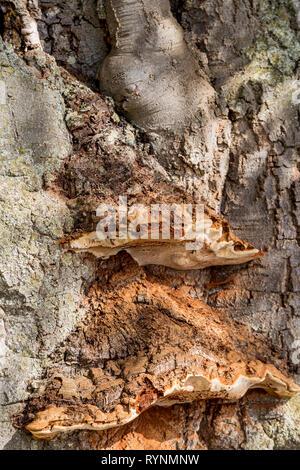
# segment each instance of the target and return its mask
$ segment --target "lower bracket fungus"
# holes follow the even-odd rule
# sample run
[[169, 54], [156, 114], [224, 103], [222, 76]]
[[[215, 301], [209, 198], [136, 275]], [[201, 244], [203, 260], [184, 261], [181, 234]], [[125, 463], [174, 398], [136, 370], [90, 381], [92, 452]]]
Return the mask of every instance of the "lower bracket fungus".
[[99, 431], [126, 424], [154, 405], [165, 407], [180, 403], [187, 403], [197, 400], [220, 399], [226, 401], [239, 400], [250, 389], [258, 388], [281, 398], [289, 398], [298, 393], [300, 389], [279, 370], [283, 365], [279, 352], [272, 353], [264, 336], [252, 332], [245, 326], [237, 325], [222, 312], [217, 312], [198, 300], [190, 297], [185, 283], [174, 289], [171, 279], [166, 275], [159, 279], [137, 265], [124, 253], [121, 267], [116, 263], [108, 278], [105, 269], [99, 270], [99, 279], [91, 288], [88, 298], [90, 314], [69, 337], [64, 355], [70, 365], [65, 371], [49, 371], [49, 377], [35, 396], [29, 401], [21, 418], [22, 424], [38, 439], [51, 439], [61, 432], [77, 430], [92, 430]]
[[[218, 375], [212, 372], [213, 362], [210, 371], [205, 374], [201, 367], [191, 367], [189, 372], [182, 370], [182, 375], [168, 383], [166, 375], [151, 376], [143, 374], [135, 379], [139, 386], [129, 382], [126, 387], [136, 388], [137, 395], [125, 404], [117, 404], [109, 411], [105, 413], [102, 409], [92, 404], [76, 404], [68, 406], [55, 406], [51, 405], [41, 412], [37, 412], [35, 419], [26, 428], [36, 439], [52, 439], [62, 432], [84, 430], [102, 431], [127, 424], [136, 418], [143, 411], [155, 405], [165, 407], [181, 403], [189, 403], [195, 400], [202, 400], [222, 398], [224, 400], [237, 400], [243, 397], [248, 390], [258, 388], [265, 390], [281, 398], [291, 398], [299, 392], [298, 388], [291, 380], [287, 380], [278, 370], [270, 365], [266, 366], [258, 362], [252, 362], [248, 364], [238, 363], [222, 370], [222, 374]], [[70, 379], [54, 376], [54, 380], [60, 381], [63, 387], [70, 388], [80, 395], [82, 382], [90, 394], [96, 397], [98, 392], [105, 391], [112, 394], [117, 385], [123, 385], [123, 381], [112, 380], [111, 384], [107, 382], [102, 386], [94, 386], [92, 381], [83, 377], [77, 377]], [[187, 357], [181, 357], [184, 363], [201, 361], [195, 356], [192, 361]], [[137, 363], [139, 362], [139, 358], [133, 358]], [[158, 382], [158, 389], [154, 386]]]

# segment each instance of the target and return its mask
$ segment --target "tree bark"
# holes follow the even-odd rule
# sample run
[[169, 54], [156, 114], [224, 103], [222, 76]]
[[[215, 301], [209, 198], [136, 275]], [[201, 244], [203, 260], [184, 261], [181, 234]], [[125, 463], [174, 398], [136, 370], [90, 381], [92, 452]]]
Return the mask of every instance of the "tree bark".
[[[2, 449], [296, 449], [300, 447], [299, 402], [294, 382], [300, 384], [299, 263], [299, 102], [299, 6], [291, 0], [188, 0], [164, 2], [110, 0], [106, 5], [100, 0], [43, 0], [35, 1], [1, 1], [0, 76], [0, 384], [1, 421], [0, 440]], [[80, 250], [71, 251], [73, 240], [94, 230], [97, 219], [95, 211], [99, 202], [115, 203], [120, 195], [128, 195], [130, 202], [204, 202], [207, 216], [238, 249], [245, 239], [264, 255], [247, 264], [209, 267], [202, 269], [175, 271], [159, 262], [141, 268], [128, 253], [119, 253], [106, 260]], [[85, 423], [82, 429], [56, 435], [54, 440], [35, 440], [32, 435], [54, 420], [62, 423], [61, 408], [72, 424]], [[235, 395], [226, 394], [221, 372], [246, 376], [247, 387]], [[213, 364], [222, 384], [222, 394], [213, 397], [208, 380], [194, 378]], [[175, 376], [181, 384], [186, 371], [191, 377], [186, 394], [180, 387], [170, 394], [173, 404], [162, 396]], [[95, 423], [114, 423], [114, 429], [90, 430]], [[137, 417], [130, 422], [125, 412], [134, 402]], [[259, 380], [265, 390], [246, 390], [250, 382], [257, 387]]]

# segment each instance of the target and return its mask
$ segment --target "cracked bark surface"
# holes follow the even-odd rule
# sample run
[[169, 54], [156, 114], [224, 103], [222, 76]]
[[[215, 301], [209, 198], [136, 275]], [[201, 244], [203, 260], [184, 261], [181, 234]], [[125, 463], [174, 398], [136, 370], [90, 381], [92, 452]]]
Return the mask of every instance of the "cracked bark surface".
[[[190, 0], [172, 3], [173, 12], [183, 28], [186, 40], [216, 92], [217, 116], [227, 129], [226, 139], [219, 138], [221, 157], [228, 161], [220, 177], [218, 163], [207, 167], [208, 189], [202, 191], [201, 156], [197, 139], [172, 137], [175, 147], [170, 149], [170, 139], [159, 156], [155, 152], [161, 146], [116, 113], [110, 100], [103, 100], [96, 90], [93, 78], [100, 63], [107, 53], [105, 20], [102, 5], [98, 2], [99, 21], [95, 1], [73, 2], [41, 1], [40, 36], [52, 57], [36, 49], [25, 51], [17, 19], [11, 16], [12, 2], [5, 2], [3, 39], [12, 44], [20, 57], [1, 42], [1, 78], [7, 85], [8, 103], [2, 114], [1, 169], [1, 205], [4, 228], [1, 232], [1, 360], [2, 444], [4, 448], [149, 449], [250, 449], [299, 448], [299, 397], [285, 402], [259, 391], [250, 391], [241, 400], [217, 398], [210, 401], [199, 395], [193, 403], [175, 405], [169, 408], [152, 407], [126, 426], [105, 431], [76, 431], [48, 442], [34, 441], [21, 427], [48, 403], [66, 406], [78, 417], [82, 412], [82, 405], [98, 387], [97, 406], [107, 413], [111, 404], [140, 393], [139, 383], [149, 371], [159, 382], [174, 370], [174, 360], [180, 352], [186, 368], [200, 366], [191, 363], [190, 336], [203, 353], [213, 350], [221, 362], [233, 349], [239, 357], [230, 357], [230, 363], [238, 362], [244, 354], [247, 360], [272, 364], [286, 376], [291, 375], [298, 381], [299, 366], [295, 362], [294, 340], [299, 339], [299, 207], [298, 159], [299, 137], [297, 98], [299, 87], [296, 62], [298, 53], [295, 7], [292, 2], [231, 2]], [[94, 210], [98, 201], [112, 200], [129, 190], [133, 199], [144, 197], [158, 201], [167, 194], [172, 199], [202, 197], [211, 208], [221, 210], [238, 236], [265, 252], [265, 257], [243, 266], [217, 267], [182, 273], [158, 266], [138, 268], [127, 254], [120, 254], [107, 261], [98, 261], [90, 255], [65, 251], [58, 241], [76, 232], [92, 231], [95, 223]], [[214, 349], [219, 339], [215, 322], [226, 327], [225, 355]], [[204, 335], [200, 322], [212, 321], [211, 335]], [[177, 340], [184, 330], [188, 339], [182, 351]], [[19, 431], [13, 427], [10, 416], [20, 412], [18, 420]], [[165, 332], [160, 343], [156, 341], [158, 328]], [[151, 371], [165, 365], [166, 375]], [[88, 47], [84, 48], [87, 28], [90, 32]], [[95, 339], [92, 331], [98, 331], [101, 341]], [[145, 395], [142, 404], [151, 403]], [[124, 395], [124, 382], [129, 388]]]

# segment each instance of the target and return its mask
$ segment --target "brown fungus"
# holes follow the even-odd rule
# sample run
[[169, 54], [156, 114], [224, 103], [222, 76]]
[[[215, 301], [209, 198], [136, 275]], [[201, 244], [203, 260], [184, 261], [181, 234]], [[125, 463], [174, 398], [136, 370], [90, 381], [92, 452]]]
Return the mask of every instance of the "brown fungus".
[[189, 296], [189, 287], [183, 284], [174, 288], [172, 275], [164, 275], [159, 279], [134, 263], [128, 255], [124, 255], [122, 266], [116, 267], [107, 278], [107, 269], [99, 270], [99, 278], [92, 287], [89, 295], [90, 311], [86, 320], [67, 338], [66, 349], [67, 356], [76, 367], [66, 368], [64, 372], [50, 371], [42, 389], [31, 398], [22, 416], [22, 425], [38, 439], [51, 439], [59, 433], [78, 429], [103, 430], [123, 425], [134, 419], [144, 411], [155, 405], [165, 407], [178, 403], [187, 403], [197, 400], [220, 399], [224, 401], [237, 401], [250, 389], [259, 388], [280, 398], [289, 398], [299, 393], [299, 387], [284, 373], [285, 367], [279, 351], [272, 349], [266, 337], [232, 321], [224, 311], [212, 309], [201, 301]]
[[[216, 215], [212, 218], [204, 213], [198, 223], [202, 228], [202, 238], [198, 245], [195, 238], [191, 239], [183, 234], [179, 239], [163, 239], [160, 229], [160, 239], [151, 239], [151, 224], [147, 228], [147, 238], [130, 239], [116, 238], [103, 240], [99, 239], [97, 231], [82, 234], [69, 241], [65, 248], [80, 252], [88, 252], [102, 259], [106, 259], [124, 250], [129, 253], [140, 266], [152, 264], [166, 266], [178, 270], [203, 269], [212, 266], [230, 265], [241, 264], [263, 256], [262, 252], [246, 242], [239, 239], [228, 229], [227, 223]], [[214, 222], [217, 217], [218, 223]]]
[[[250, 389], [260, 388], [280, 398], [290, 398], [299, 393], [299, 388], [290, 380], [285, 377], [274, 367], [270, 365], [265, 366], [257, 361], [248, 365], [241, 363], [231, 365], [227, 372], [233, 377], [231, 381], [226, 379], [226, 370], [220, 375], [210, 374], [208, 370], [205, 374], [201, 368], [193, 367], [187, 372], [183, 371], [169, 383], [157, 388], [153, 386], [147, 389], [147, 380], [138, 389], [136, 397], [128, 404], [116, 404], [108, 413], [92, 404], [77, 404], [69, 406], [59, 406], [51, 405], [42, 411], [37, 413], [34, 420], [25, 428], [32, 433], [35, 438], [42, 439], [52, 439], [62, 432], [81, 430], [89, 430], [100, 431], [124, 425], [132, 421], [142, 412], [155, 405], [165, 407], [183, 403], [189, 403], [195, 400], [205, 400], [209, 399], [238, 400]], [[155, 382], [163, 381], [162, 376], [150, 377], [145, 375], [142, 379], [148, 379], [151, 384], [151, 378]], [[95, 388], [91, 382], [91, 390]], [[246, 369], [251, 368], [251, 373]]]

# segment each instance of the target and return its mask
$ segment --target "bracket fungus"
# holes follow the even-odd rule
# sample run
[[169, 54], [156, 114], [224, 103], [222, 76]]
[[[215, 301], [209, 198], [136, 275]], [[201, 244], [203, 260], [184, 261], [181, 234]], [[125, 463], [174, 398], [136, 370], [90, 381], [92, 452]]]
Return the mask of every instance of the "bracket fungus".
[[[233, 364], [229, 370], [224, 372], [224, 376], [205, 375], [200, 368], [195, 368], [187, 373], [183, 373], [181, 377], [164, 387], [155, 387], [151, 384], [163, 379], [159, 376], [155, 377], [142, 376], [138, 378], [142, 383], [137, 391], [136, 398], [126, 405], [118, 404], [106, 413], [95, 405], [87, 404], [64, 406], [49, 406], [44, 410], [37, 413], [35, 419], [26, 428], [36, 439], [52, 439], [62, 432], [82, 430], [102, 431], [127, 424], [139, 416], [141, 412], [153, 406], [169, 407], [175, 404], [188, 403], [197, 400], [220, 398], [224, 400], [238, 400], [250, 389], [261, 388], [279, 397], [290, 398], [299, 392], [297, 386], [287, 379], [271, 366], [264, 366], [259, 363], [248, 364]], [[74, 380], [68, 379], [68, 385], [73, 387], [79, 395], [81, 378], [77, 376]], [[225, 381], [226, 373], [230, 373], [234, 377], [233, 381]], [[90, 393], [97, 389], [90, 380]], [[64, 384], [67, 380], [62, 377], [54, 377]], [[247, 371], [252, 368], [251, 374]], [[110, 385], [105, 384], [104, 389]], [[114, 386], [112, 382], [111, 386], [112, 390]]]
[[[201, 241], [197, 242], [196, 238], [185, 235], [186, 232], [195, 234], [195, 227], [191, 232], [180, 226], [180, 231], [183, 235], [176, 239], [162, 239], [162, 228], [163, 220], [159, 228], [159, 236], [156, 240], [151, 237], [154, 225], [144, 224], [147, 233], [136, 233], [137, 238], [130, 238], [130, 233], [127, 239], [118, 238], [112, 239], [108, 238], [100, 239], [98, 231], [82, 234], [68, 242], [65, 247], [75, 251], [89, 252], [98, 257], [106, 259], [124, 250], [129, 253], [136, 262], [141, 266], [152, 264], [164, 266], [179, 270], [201, 269], [214, 266], [241, 264], [263, 256], [263, 253], [248, 243], [241, 240], [232, 233], [226, 221], [214, 214], [213, 218], [208, 214], [203, 213], [198, 223], [201, 228]], [[175, 226], [172, 234], [179, 228]], [[186, 248], [189, 243], [190, 249]]]
[[[143, 412], [153, 406], [167, 407], [179, 403], [189, 403], [195, 400], [220, 399], [224, 401], [238, 400], [250, 389], [262, 389], [278, 397], [289, 398], [299, 393], [299, 387], [277, 369], [283, 365], [278, 353], [271, 353], [265, 337], [250, 331], [247, 327], [235, 324], [226, 314], [212, 309], [202, 302], [188, 296], [186, 285], [174, 289], [166, 277], [162, 281], [147, 272], [128, 258], [128, 268], [116, 268], [109, 280], [98, 280], [92, 288], [93, 293], [92, 310], [84, 323], [78, 326], [68, 339], [71, 350], [65, 352], [73, 366], [69, 371], [52, 371], [42, 391], [30, 400], [23, 416], [23, 425], [38, 439], [51, 439], [61, 432], [77, 430], [103, 430], [123, 425], [133, 420]], [[262, 356], [266, 361], [265, 365], [261, 360]]]

